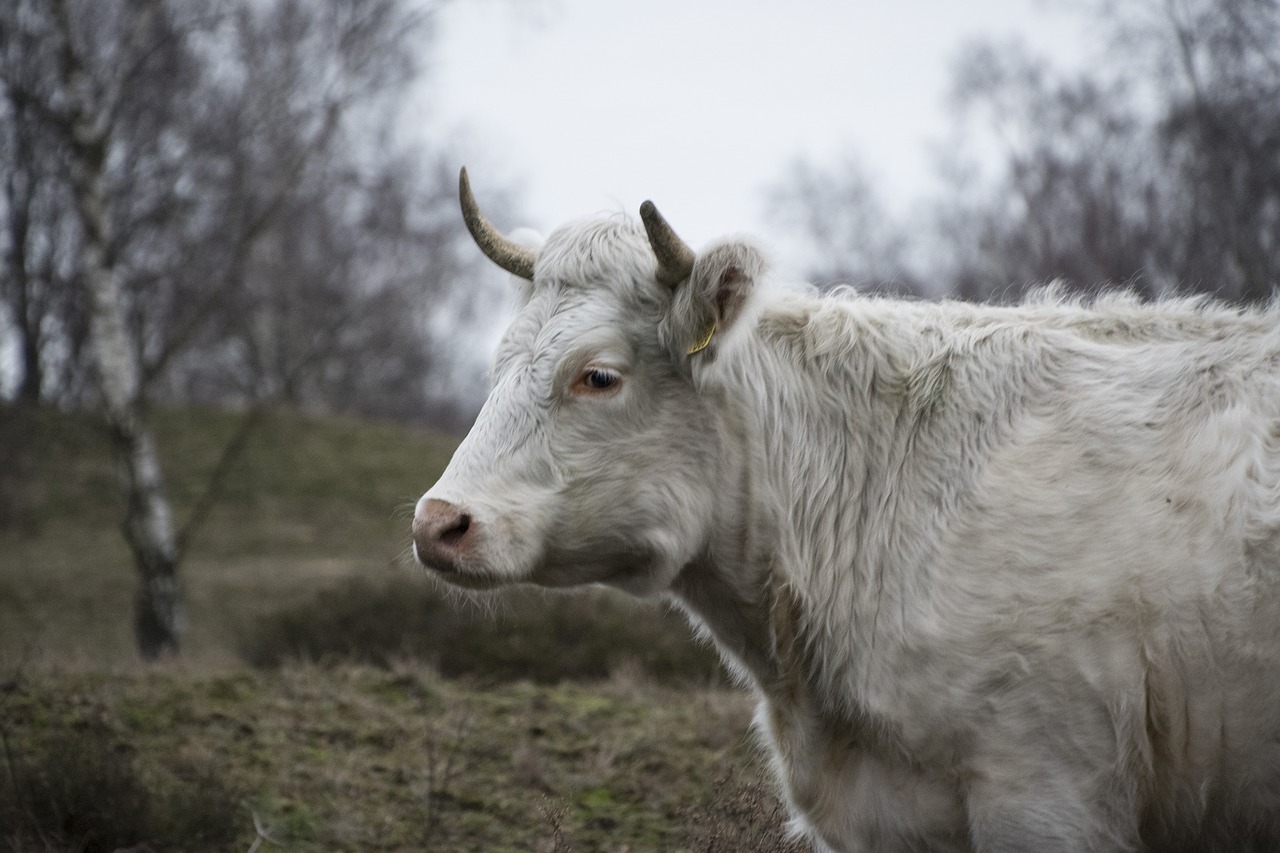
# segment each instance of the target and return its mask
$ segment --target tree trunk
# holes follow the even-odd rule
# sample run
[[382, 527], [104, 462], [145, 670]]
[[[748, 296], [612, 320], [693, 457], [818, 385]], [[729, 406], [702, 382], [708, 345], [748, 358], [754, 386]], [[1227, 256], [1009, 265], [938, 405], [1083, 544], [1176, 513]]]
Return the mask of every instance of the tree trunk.
[[86, 227], [84, 250], [85, 281], [89, 291], [91, 348], [102, 397], [103, 412], [112, 440], [118, 473], [127, 502], [123, 530], [140, 573], [134, 619], [136, 637], [142, 658], [150, 660], [178, 653], [184, 622], [183, 596], [176, 575], [178, 552], [172, 516], [153, 434], [146, 416], [138, 353], [127, 329], [123, 289], [106, 254], [107, 217], [100, 189], [101, 171], [77, 185], [78, 204]]
[[93, 356], [101, 387], [104, 413], [116, 459], [116, 467], [127, 503], [123, 529], [139, 571], [139, 587], [135, 600], [134, 627], [141, 657], [149, 660], [178, 653], [184, 624], [183, 599], [176, 573], [178, 554], [173, 522], [153, 434], [147, 421], [141, 395], [137, 357], [127, 333], [119, 283], [109, 268], [88, 268], [91, 311], [90, 322]]
[[70, 167], [80, 221], [85, 231], [82, 246], [83, 275], [89, 298], [89, 334], [92, 359], [100, 386], [103, 413], [112, 441], [118, 474], [127, 503], [123, 529], [139, 572], [139, 587], [135, 600], [134, 626], [140, 654], [148, 661], [178, 653], [185, 620], [183, 597], [176, 571], [179, 554], [173, 522], [153, 433], [147, 419], [139, 351], [128, 330], [124, 290], [111, 254], [112, 232], [106, 200], [106, 161], [109, 125], [101, 120], [106, 105], [92, 103], [92, 85], [71, 48], [66, 7], [58, 2], [54, 7], [67, 40], [64, 46], [69, 91], [77, 95], [68, 125]]
[[30, 122], [30, 118], [16, 100], [11, 99], [9, 108], [12, 120], [9, 169], [5, 179], [5, 204], [7, 208], [8, 245], [5, 260], [14, 323], [19, 341], [20, 378], [16, 397], [22, 403], [35, 404], [40, 402], [43, 383], [40, 355], [40, 317], [32, 304], [34, 296], [27, 255], [34, 176], [32, 147], [24, 126]]

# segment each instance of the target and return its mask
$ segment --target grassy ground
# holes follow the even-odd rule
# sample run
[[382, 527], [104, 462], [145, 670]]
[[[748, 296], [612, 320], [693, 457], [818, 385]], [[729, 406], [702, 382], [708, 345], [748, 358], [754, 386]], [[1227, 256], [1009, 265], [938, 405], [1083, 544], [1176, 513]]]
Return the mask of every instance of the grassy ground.
[[[145, 668], [135, 662], [129, 625], [134, 576], [117, 528], [120, 509], [106, 447], [90, 422], [51, 412], [0, 412], [0, 849], [115, 849], [145, 842], [154, 850], [273, 849], [259, 834], [297, 850], [791, 850], [780, 834], [781, 815], [748, 735], [749, 699], [719, 682], [708, 653], [692, 643], [678, 618], [608, 596], [512, 598], [497, 615], [455, 612], [404, 558], [410, 503], [432, 482], [454, 446], [448, 438], [392, 425], [271, 413], [226, 479], [225, 494], [206, 519], [182, 568], [190, 622], [182, 660]], [[161, 412], [158, 431], [180, 523], [193, 504], [237, 419], [217, 412]]]
[[[740, 696], [723, 691], [682, 691], [618, 679], [606, 683], [547, 686], [522, 682], [481, 690], [441, 678], [423, 667], [296, 666], [269, 673], [249, 671], [197, 676], [171, 669], [123, 674], [35, 673], [10, 683], [0, 716], [12, 754], [9, 766], [18, 783], [5, 824], [22, 829], [29, 809], [55, 812], [43, 827], [98, 826], [91, 837], [107, 849], [146, 841], [164, 848], [247, 850], [259, 831], [295, 850], [767, 850], [779, 843], [777, 806], [765, 801], [754, 751], [745, 738], [748, 711]], [[108, 757], [108, 766], [77, 767], [68, 758], [89, 753]], [[20, 840], [22, 849], [40, 839], [33, 831]], [[94, 809], [104, 810], [108, 820], [93, 825]], [[173, 814], [188, 812], [184, 826]]]

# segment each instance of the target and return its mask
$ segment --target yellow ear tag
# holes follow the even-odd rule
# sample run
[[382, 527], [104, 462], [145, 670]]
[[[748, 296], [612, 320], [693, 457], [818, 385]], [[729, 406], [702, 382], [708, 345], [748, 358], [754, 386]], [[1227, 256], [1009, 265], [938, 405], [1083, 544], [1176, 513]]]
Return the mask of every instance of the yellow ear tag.
[[709, 344], [716, 331], [717, 326], [714, 321], [707, 329], [701, 338], [687, 350], [687, 355], [693, 355], [700, 352], [706, 348]]

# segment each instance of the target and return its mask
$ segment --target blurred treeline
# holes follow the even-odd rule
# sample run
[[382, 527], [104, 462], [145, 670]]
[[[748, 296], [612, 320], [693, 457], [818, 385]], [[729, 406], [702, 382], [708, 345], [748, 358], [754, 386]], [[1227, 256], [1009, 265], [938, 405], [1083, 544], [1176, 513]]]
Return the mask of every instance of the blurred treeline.
[[[147, 400], [247, 407], [264, 401], [457, 426], [468, 417], [441, 389], [455, 372], [425, 330], [441, 307], [464, 318], [473, 306], [451, 287], [478, 258], [462, 235], [455, 204], [456, 155], [426, 147], [421, 130], [431, 101], [423, 85], [432, 44], [435, 3], [394, 0], [13, 0], [0, 4], [0, 337], [7, 366], [0, 380], [5, 397], [69, 408], [95, 405], [86, 265], [110, 269], [120, 284]], [[85, 162], [100, 170], [101, 211], [84, 211]], [[86, 234], [86, 221], [106, 223], [106, 234]]]
[[[264, 401], [462, 426], [476, 406], [479, 381], [459, 395], [457, 355], [478, 349], [450, 341], [474, 306], [464, 286], [484, 264], [463, 237], [453, 201], [457, 155], [425, 147], [418, 129], [429, 119], [434, 0], [262, 0], [17, 0], [0, 5], [0, 335], [6, 368], [0, 375], [2, 396], [75, 408], [92, 403], [82, 225], [68, 143], [87, 134], [102, 141], [108, 259], [124, 289], [148, 400], [243, 405]], [[1100, 63], [1063, 72], [1017, 43], [972, 43], [956, 60], [951, 80], [955, 137], [938, 146], [942, 189], [911, 209], [885, 203], [870, 163], [797, 161], [764, 199], [786, 237], [806, 240], [813, 279], [922, 295], [1005, 300], [1054, 279], [1075, 290], [1119, 285], [1150, 295], [1205, 292], [1246, 301], [1268, 298], [1280, 274], [1280, 7], [1275, 0], [1084, 0], [1075, 7], [1092, 18]], [[76, 87], [92, 89], [98, 127], [72, 127]]]
[[814, 263], [808, 273], [816, 280], [932, 297], [947, 295], [980, 300], [1014, 300], [1028, 289], [1056, 280], [1068, 290], [1089, 291], [1116, 285], [1150, 296], [1203, 293], [1238, 301], [1268, 300], [1280, 279], [1280, 3], [1271, 0], [1084, 0], [1073, 6], [1090, 17], [1096, 55], [1083, 70], [1064, 71], [1015, 42], [970, 44], [954, 63], [950, 97], [955, 119], [954, 137], [938, 148], [941, 191], [911, 210], [894, 209], [881, 194], [872, 163], [798, 161], [769, 194], [779, 225], [805, 234]]

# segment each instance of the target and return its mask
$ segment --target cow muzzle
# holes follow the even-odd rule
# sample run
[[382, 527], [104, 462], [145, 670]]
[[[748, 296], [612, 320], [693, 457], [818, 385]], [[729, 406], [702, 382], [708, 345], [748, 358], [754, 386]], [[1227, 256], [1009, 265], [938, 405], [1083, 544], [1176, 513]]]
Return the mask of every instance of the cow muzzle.
[[463, 571], [465, 566], [474, 562], [474, 553], [477, 536], [477, 523], [470, 513], [447, 501], [432, 498], [421, 502], [416, 510], [412, 525], [412, 531], [415, 555], [420, 563], [446, 576], [456, 575]]

